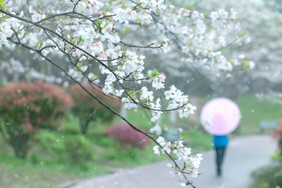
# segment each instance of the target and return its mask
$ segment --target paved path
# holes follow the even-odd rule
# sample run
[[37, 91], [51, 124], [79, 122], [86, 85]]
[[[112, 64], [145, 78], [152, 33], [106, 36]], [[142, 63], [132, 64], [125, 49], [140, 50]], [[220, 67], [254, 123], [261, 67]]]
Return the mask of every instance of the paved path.
[[[247, 188], [251, 181], [250, 173], [254, 170], [269, 163], [270, 161], [270, 156], [274, 151], [276, 146], [276, 142], [268, 136], [264, 135], [257, 135], [255, 136], [249, 136], [236, 138], [230, 141], [225, 158], [223, 169], [223, 176], [219, 178], [215, 176], [214, 155], [214, 151], [211, 151], [204, 153], [204, 159], [200, 170], [202, 174], [194, 180], [194, 185], [198, 188]], [[119, 171], [114, 174], [102, 176], [91, 179], [78, 182], [68, 187], [75, 188], [160, 188], [175, 188], [179, 187], [177, 184], [177, 179], [171, 177], [168, 169], [166, 166], [167, 162], [161, 162], [133, 169]]]

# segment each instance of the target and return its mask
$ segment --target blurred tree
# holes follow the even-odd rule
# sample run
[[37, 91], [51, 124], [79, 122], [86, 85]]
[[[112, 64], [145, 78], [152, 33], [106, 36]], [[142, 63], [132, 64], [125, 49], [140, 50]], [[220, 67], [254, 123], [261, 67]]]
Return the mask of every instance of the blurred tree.
[[213, 90], [218, 95], [226, 95], [233, 98], [244, 93], [251, 92], [260, 92], [264, 93], [268, 92], [272, 89], [282, 93], [282, 87], [276, 87], [282, 84], [282, 65], [281, 61], [282, 53], [282, 40], [281, 36], [282, 30], [282, 15], [280, 10], [279, 12], [279, 7], [281, 7], [281, 1], [271, 0], [254, 0], [250, 1], [238, 0], [225, 0], [219, 1], [213, 0], [209, 1], [201, 0], [194, 5], [199, 9], [203, 11], [209, 11], [215, 8], [229, 9], [232, 8], [238, 13], [238, 18], [245, 21], [242, 25], [250, 35], [251, 39], [249, 43], [239, 48], [235, 46], [232, 51], [226, 52], [233, 56], [238, 56], [242, 58], [250, 58], [255, 61], [255, 68], [251, 71], [243, 71], [240, 69], [233, 69], [232, 74], [224, 73], [215, 74], [215, 77], [210, 76]]
[[26, 157], [36, 130], [44, 127], [53, 128], [57, 127], [58, 120], [64, 117], [66, 111], [72, 106], [73, 102], [70, 96], [61, 88], [57, 86], [38, 81], [34, 83], [10, 83], [3, 87], [0, 87], [0, 122], [1, 120], [0, 131], [4, 139], [13, 147], [16, 157], [20, 158], [24, 158]]
[[271, 7], [272, 9], [277, 10], [281, 12], [282, 12], [282, 1], [280, 0], [263, 0], [265, 1], [267, 6]]
[[[74, 100], [75, 104], [72, 108], [71, 112], [72, 110], [73, 115], [79, 118], [80, 124], [81, 133], [86, 136], [90, 123], [92, 122], [96, 122], [100, 120], [102, 124], [103, 123], [109, 122], [114, 118], [114, 114], [107, 109], [95, 100], [93, 100], [91, 96], [82, 89], [81, 88], [78, 84], [72, 84], [68, 89], [68, 91]], [[84, 84], [86, 83], [82, 84], [82, 85], [94, 94], [102, 100], [110, 107], [116, 110], [119, 110], [121, 106], [121, 102], [116, 98], [112, 96], [108, 95], [103, 95], [102, 90], [102, 89], [96, 86], [89, 84]]]

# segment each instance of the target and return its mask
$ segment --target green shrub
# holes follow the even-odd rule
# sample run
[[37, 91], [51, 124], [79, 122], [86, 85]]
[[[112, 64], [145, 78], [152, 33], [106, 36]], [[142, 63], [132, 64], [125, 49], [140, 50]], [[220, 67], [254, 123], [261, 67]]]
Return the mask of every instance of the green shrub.
[[112, 147], [116, 147], [117, 144], [116, 141], [115, 141], [112, 139], [108, 137], [100, 137], [99, 139], [98, 137], [96, 141], [95, 139], [95, 143], [103, 147], [107, 148]]
[[282, 170], [280, 166], [280, 170], [277, 171], [274, 175], [274, 181], [273, 185], [279, 186], [277, 185], [282, 186]]
[[[98, 102], [81, 88], [78, 84], [72, 84], [68, 89], [68, 91], [71, 95], [75, 102], [75, 104], [72, 108], [72, 111], [73, 115], [79, 118], [80, 122], [81, 134], [86, 135], [88, 130], [89, 124], [96, 121], [100, 120], [104, 122], [109, 122], [114, 118], [114, 114]], [[120, 109], [121, 104], [119, 100], [116, 98], [112, 96], [106, 95], [104, 95], [102, 90], [96, 86], [93, 86], [89, 84], [82, 84], [87, 90], [107, 104], [107, 105], [116, 110]]]
[[62, 138], [52, 132], [48, 131], [42, 131], [36, 136], [36, 140], [37, 140], [44, 151], [46, 151], [51, 154], [58, 157], [63, 157], [64, 154], [66, 149]]
[[81, 134], [80, 133], [80, 129], [78, 125], [79, 125], [79, 119], [74, 116], [73, 115], [72, 113], [68, 113], [66, 117], [65, 122], [64, 120], [61, 124], [60, 131], [66, 134], [75, 135]]
[[94, 153], [93, 148], [90, 142], [83, 136], [75, 136], [71, 137], [66, 137], [64, 140], [64, 148], [65, 146], [67, 156], [71, 162], [78, 163], [84, 163], [93, 160]]
[[21, 158], [25, 158], [27, 154], [33, 139], [33, 136], [36, 132], [38, 128], [48, 127], [49, 128], [56, 128], [59, 120], [63, 118], [66, 112], [72, 106], [72, 99], [61, 87], [39, 81], [32, 83], [9, 83], [4, 87], [0, 87], [0, 131], [4, 139], [13, 147], [16, 157]]
[[255, 177], [255, 183], [250, 187], [253, 188], [273, 188], [277, 187], [282, 186], [282, 164], [280, 163], [278, 163], [274, 165], [270, 165], [257, 169], [253, 174], [254, 179]]

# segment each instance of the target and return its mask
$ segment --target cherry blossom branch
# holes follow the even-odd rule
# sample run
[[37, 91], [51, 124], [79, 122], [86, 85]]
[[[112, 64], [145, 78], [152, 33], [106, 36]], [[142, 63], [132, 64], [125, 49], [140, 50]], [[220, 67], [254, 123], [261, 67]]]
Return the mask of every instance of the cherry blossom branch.
[[162, 46], [163, 45], [157, 46], [152, 46], [156, 44], [154, 43], [152, 43], [144, 46], [138, 45], [128, 44], [122, 41], [120, 41], [120, 43], [126, 46], [136, 48], [161, 48]]
[[[69, 71], [61, 67], [70, 77], [78, 82], [86, 79], [95, 90], [94, 78], [97, 78], [93, 71], [98, 65], [100, 76], [104, 83], [102, 90], [104, 95], [113, 94], [119, 96], [126, 108], [140, 108], [144, 111], [152, 111], [152, 122], [157, 121], [163, 112], [177, 110], [181, 118], [194, 113], [195, 107], [191, 105], [188, 96], [172, 85], [169, 90], [165, 89], [165, 76], [155, 70], [147, 73], [144, 77], [144, 56], [136, 54], [140, 48], [159, 49], [163, 52], [177, 48], [187, 55], [187, 60], [192, 61], [210, 58], [213, 65], [218, 63], [226, 63], [226, 58], [218, 52], [213, 52], [213, 50], [226, 44], [225, 37], [218, 42], [217, 38], [213, 39], [212, 29], [205, 33], [207, 25], [203, 24], [204, 15], [195, 10], [177, 9], [172, 6], [168, 6], [162, 1], [132, 0], [123, 4], [116, 4], [109, 1], [105, 6], [99, 0], [83, 1], [70, 0], [72, 5], [67, 4], [66, 13], [53, 14], [51, 10], [30, 11], [27, 18], [23, 18], [3, 9], [0, 13], [11, 13], [2, 19], [7, 20], [8, 25], [0, 23], [0, 27], [5, 28], [0, 30], [0, 34], [4, 33], [4, 42], [0, 41], [0, 45], [6, 45], [8, 40], [28, 48], [50, 63], [59, 65], [46, 54], [53, 52], [66, 58], [69, 65]], [[181, 169], [176, 166], [172, 168], [180, 177], [186, 179], [181, 185], [191, 185], [185, 174], [191, 174], [197, 176], [201, 156], [192, 156], [189, 148], [185, 148], [181, 140], [171, 144], [160, 137], [154, 141], [158, 143], [153, 149], [155, 154], [161, 154], [176, 155], [179, 160], [183, 159], [188, 162]], [[120, 40], [123, 25], [128, 30], [126, 25], [131, 23], [133, 28], [135, 23], [149, 32], [157, 32], [151, 36], [161, 40], [156, 42], [141, 42], [148, 45], [129, 44]], [[153, 94], [153, 90], [148, 90], [146, 82], [150, 83], [152, 87], [164, 95], [157, 98]], [[161, 106], [163, 100], [169, 101], [166, 109]], [[215, 40], [206, 45], [202, 44], [211, 39]], [[221, 11], [219, 15], [224, 17], [227, 12]], [[161, 128], [156, 125], [153, 129], [157, 132]], [[211, 26], [216, 14], [211, 15]], [[15, 34], [11, 36], [11, 31], [8, 27], [12, 27]], [[169, 37], [174, 43], [169, 43], [165, 36]], [[18, 24], [11, 23], [14, 19], [19, 20]], [[216, 29], [216, 35], [221, 33], [226, 34]], [[51, 13], [46, 19], [45, 12]], [[34, 40], [26, 41], [34, 36]], [[137, 85], [132, 87], [131, 82]], [[132, 35], [124, 35], [128, 38]], [[26, 38], [23, 32], [27, 33]], [[47, 41], [42, 42], [42, 38]]]
[[[107, 109], [120, 118], [130, 126], [130, 127], [146, 136], [158, 145], [170, 159], [174, 164], [178, 171], [182, 173], [182, 174], [186, 181], [187, 179], [187, 178], [185, 174], [188, 172], [184, 172], [181, 167], [177, 164], [173, 157], [169, 154], [159, 142], [150, 135], [147, 133], [139, 129], [131, 123], [124, 117], [122, 116], [117, 112], [92, 93], [88, 90], [78, 81], [69, 74], [60, 66], [56, 63], [54, 62], [46, 56], [42, 54], [42, 52], [24, 44], [19, 41], [17, 42], [12, 40], [12, 39], [8, 39], [15, 44], [23, 47], [27, 49], [35, 52], [38, 54], [48, 62], [59, 69], [60, 70], [67, 76], [76, 83], [86, 92], [98, 102], [102, 105]], [[189, 185], [190, 185], [194, 188], [194, 187], [191, 182]]]
[[[28, 20], [21, 18], [22, 21], [30, 23], [40, 28], [53, 34], [61, 39], [65, 42], [73, 46], [73, 47], [82, 51], [86, 54], [90, 56], [90, 57], [94, 59], [101, 64], [106, 68], [112, 72], [117, 79], [118, 79], [118, 76], [106, 65], [98, 59], [97, 59], [86, 51], [82, 49], [76, 45], [70, 42], [62, 36], [55, 32], [43, 26], [39, 25], [38, 24]], [[165, 112], [171, 111], [178, 110], [186, 106], [189, 103], [185, 104], [184, 104], [176, 108], [168, 109], [157, 109], [149, 107], [148, 106], [138, 102], [127, 92], [123, 85], [119, 82], [119, 85], [122, 87], [126, 94], [131, 100], [133, 102], [137, 105], [149, 110]], [[12, 17], [18, 18], [17, 16], [10, 14], [6, 14]], [[6, 12], [5, 10], [3, 13]], [[1, 12], [3, 11], [1, 10], [0, 10]]]

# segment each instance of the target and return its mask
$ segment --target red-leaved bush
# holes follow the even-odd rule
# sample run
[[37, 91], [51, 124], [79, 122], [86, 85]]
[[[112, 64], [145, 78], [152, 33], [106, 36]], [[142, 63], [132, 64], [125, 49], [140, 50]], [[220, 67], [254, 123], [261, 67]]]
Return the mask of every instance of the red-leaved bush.
[[279, 126], [278, 126], [276, 131], [274, 133], [275, 138], [277, 138], [278, 142], [279, 152], [281, 156], [282, 154], [282, 119], [281, 117], [280, 122]]
[[111, 138], [118, 141], [122, 145], [129, 145], [134, 147], [138, 147], [142, 149], [146, 149], [144, 148], [149, 144], [149, 140], [146, 136], [141, 133], [136, 131], [132, 128], [126, 123], [119, 123], [121, 124], [114, 125], [110, 127], [107, 129], [107, 133], [110, 137]]
[[16, 157], [25, 158], [27, 154], [32, 138], [38, 128], [57, 128], [57, 121], [64, 117], [66, 111], [70, 109], [73, 104], [71, 96], [66, 93], [64, 89], [58, 86], [42, 82], [43, 81], [37, 81], [34, 83], [9, 83], [4, 87], [0, 87], [0, 131], [5, 139], [14, 149]]
[[[68, 89], [68, 91], [74, 100], [75, 104], [72, 108], [72, 114], [79, 118], [80, 124], [81, 133], [85, 135], [87, 134], [88, 128], [90, 123], [93, 122], [100, 120], [104, 123], [109, 122], [114, 118], [114, 114], [112, 112], [102, 105], [96, 100], [86, 92], [77, 84], [72, 84]], [[102, 89], [96, 86], [85, 83], [81, 84], [90, 92], [101, 100], [108, 106], [113, 109], [119, 111], [121, 104], [120, 100], [110, 95], [105, 95], [102, 90]]]

